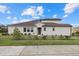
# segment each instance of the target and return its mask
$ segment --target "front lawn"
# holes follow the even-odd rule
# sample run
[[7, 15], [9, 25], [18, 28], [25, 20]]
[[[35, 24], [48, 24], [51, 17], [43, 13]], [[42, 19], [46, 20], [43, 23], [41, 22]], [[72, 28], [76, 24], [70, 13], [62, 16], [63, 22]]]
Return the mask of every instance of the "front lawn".
[[79, 45], [79, 40], [1, 40], [0, 42], [0, 46], [18, 46], [31, 45]]
[[[22, 40], [23, 39], [19, 40], [12, 40], [12, 36], [6, 35], [8, 36], [1, 36], [0, 39], [0, 46], [19, 46], [32, 45], [79, 45], [79, 40], [77, 39], [64, 39], [66, 40], [59, 39], [61, 40], [57, 39], [48, 39], [50, 38], [46, 39], [35, 39], [32, 37], [33, 36], [30, 37], [33, 38], [33, 40], [32, 38], [31, 40], [29, 36], [29, 38], [29, 39]], [[24, 36], [27, 38], [28, 36]], [[77, 36], [77, 38], [78, 38], [78, 37]]]

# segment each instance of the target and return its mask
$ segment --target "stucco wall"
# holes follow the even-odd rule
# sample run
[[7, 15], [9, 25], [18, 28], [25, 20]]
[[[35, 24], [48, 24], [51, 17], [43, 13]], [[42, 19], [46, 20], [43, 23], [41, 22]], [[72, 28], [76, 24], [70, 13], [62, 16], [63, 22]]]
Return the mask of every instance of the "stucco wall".
[[[40, 27], [42, 28], [41, 34], [46, 35], [70, 35], [71, 33], [71, 28], [69, 27], [55, 27], [55, 31], [52, 30], [53, 27], [46, 27], [46, 31], [44, 31], [44, 27]], [[33, 30], [35, 31], [31, 32], [26, 32], [28, 31], [24, 32], [23, 33], [23, 28], [26, 26], [22, 27], [17, 27], [20, 31], [20, 32], [24, 34], [27, 33], [27, 34], [31, 33], [31, 35], [37, 35], [38, 32], [37, 27], [33, 27]], [[14, 30], [15, 27], [8, 27], [8, 34], [12, 34]], [[26, 28], [27, 30], [27, 27]]]
[[71, 35], [71, 28], [69, 27], [55, 27], [55, 30], [53, 32], [52, 28], [54, 27], [46, 27], [46, 31], [43, 31], [45, 29], [42, 29], [42, 33], [44, 35], [69, 35], [67, 36]]
[[[31, 33], [33, 35], [37, 35], [37, 29], [38, 28], [34, 27], [33, 28], [34, 31], [32, 32], [27, 32], [27, 28], [29, 27], [26, 27], [26, 32], [23, 31], [23, 28], [25, 28], [25, 26], [23, 27], [17, 27], [20, 31], [20, 32], [24, 34], [27, 33], [27, 34]], [[8, 34], [13, 34], [13, 32], [15, 28], [16, 27], [8, 27]]]

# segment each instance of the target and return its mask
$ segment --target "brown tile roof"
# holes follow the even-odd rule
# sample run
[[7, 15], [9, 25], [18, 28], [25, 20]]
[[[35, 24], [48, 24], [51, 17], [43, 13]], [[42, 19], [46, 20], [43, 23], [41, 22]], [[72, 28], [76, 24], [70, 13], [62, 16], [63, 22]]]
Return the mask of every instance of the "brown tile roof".
[[64, 24], [52, 23], [43, 23], [46, 24], [42, 26], [45, 27], [52, 27], [50, 26], [57, 27], [72, 27], [72, 25], [68, 24]]
[[8, 25], [9, 26], [35, 26], [35, 23], [40, 22], [37, 20], [33, 20], [35, 21], [31, 21], [20, 23]]
[[[32, 21], [31, 21], [20, 23], [8, 25], [9, 26], [35, 26], [36, 23], [40, 22], [40, 20], [34, 20]], [[52, 23], [42, 23], [44, 24], [43, 27], [52, 27], [50, 26], [59, 27], [73, 27], [69, 24], [64, 24]]]
[[50, 19], [52, 18], [49, 18], [45, 19], [39, 19], [42, 20], [46, 21], [44, 20], [48, 21], [50, 20], [61, 21], [63, 19], [55, 18]]

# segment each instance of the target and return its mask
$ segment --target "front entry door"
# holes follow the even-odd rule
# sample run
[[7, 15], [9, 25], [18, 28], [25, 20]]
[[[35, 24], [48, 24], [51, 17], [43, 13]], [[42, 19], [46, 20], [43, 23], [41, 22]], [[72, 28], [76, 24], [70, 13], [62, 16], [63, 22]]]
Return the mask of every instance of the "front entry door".
[[37, 28], [38, 32], [38, 35], [42, 34], [41, 33], [41, 28], [39, 28], [41, 27]]

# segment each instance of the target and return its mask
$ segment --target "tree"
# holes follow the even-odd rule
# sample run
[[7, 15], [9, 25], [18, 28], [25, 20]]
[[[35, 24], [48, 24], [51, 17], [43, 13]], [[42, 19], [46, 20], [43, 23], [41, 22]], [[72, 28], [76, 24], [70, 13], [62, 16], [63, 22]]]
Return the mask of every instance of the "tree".
[[7, 35], [8, 33], [8, 27], [6, 26], [0, 26], [0, 33], [3, 35]]
[[13, 39], [15, 40], [19, 40], [23, 39], [22, 33], [20, 32], [18, 28], [15, 28], [13, 34]]

